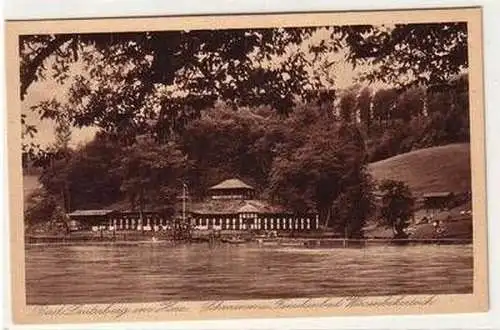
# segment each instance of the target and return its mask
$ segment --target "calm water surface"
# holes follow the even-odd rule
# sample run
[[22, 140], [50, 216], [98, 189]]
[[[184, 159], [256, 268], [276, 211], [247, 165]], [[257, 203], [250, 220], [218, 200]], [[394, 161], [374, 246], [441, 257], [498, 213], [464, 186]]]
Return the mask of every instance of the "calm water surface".
[[122, 303], [174, 300], [210, 300], [263, 299], [357, 295], [472, 293], [473, 261], [472, 246], [443, 246], [371, 247], [363, 249], [286, 249], [223, 245], [210, 249], [204, 244], [183, 245], [174, 247], [161, 244], [144, 244], [127, 246], [105, 245], [85, 246], [81, 245], [65, 246], [43, 245], [26, 247], [26, 287], [28, 304]]

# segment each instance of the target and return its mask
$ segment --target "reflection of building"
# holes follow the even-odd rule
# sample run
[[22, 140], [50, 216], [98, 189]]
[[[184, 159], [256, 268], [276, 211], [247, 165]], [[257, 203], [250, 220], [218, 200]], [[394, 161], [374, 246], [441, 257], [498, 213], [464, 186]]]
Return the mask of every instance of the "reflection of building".
[[198, 229], [243, 230], [269, 230], [302, 231], [313, 230], [318, 228], [318, 216], [313, 214], [297, 215], [282, 208], [268, 203], [264, 201], [255, 199], [255, 192], [254, 188], [243, 182], [237, 179], [231, 179], [222, 182], [214, 186], [209, 189], [209, 197], [205, 201], [191, 204], [189, 211], [192, 225]]

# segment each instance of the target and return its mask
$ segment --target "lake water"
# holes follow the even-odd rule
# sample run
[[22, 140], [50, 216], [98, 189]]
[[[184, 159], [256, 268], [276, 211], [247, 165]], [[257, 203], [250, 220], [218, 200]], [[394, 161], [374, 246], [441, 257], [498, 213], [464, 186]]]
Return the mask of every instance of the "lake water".
[[170, 246], [161, 244], [121, 245], [79, 245], [65, 246], [45, 245], [27, 246], [26, 251], [26, 287], [28, 304], [122, 303], [174, 300], [213, 300], [264, 299], [358, 295], [424, 294], [472, 293], [473, 254], [471, 245], [454, 245], [444, 246], [430, 245], [399, 247], [393, 246], [382, 246], [359, 249], [301, 249], [227, 245], [223, 244], [210, 249], [207, 244]]

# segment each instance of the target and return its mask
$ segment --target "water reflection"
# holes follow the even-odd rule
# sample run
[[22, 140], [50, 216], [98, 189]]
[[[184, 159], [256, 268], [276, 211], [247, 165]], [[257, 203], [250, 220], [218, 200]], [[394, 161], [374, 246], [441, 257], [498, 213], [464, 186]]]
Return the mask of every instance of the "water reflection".
[[211, 250], [204, 244], [183, 245], [174, 247], [160, 244], [144, 244], [124, 246], [105, 245], [93, 246], [29, 246], [26, 251], [26, 287], [28, 304], [122, 303], [170, 300], [263, 299], [355, 295], [423, 294], [468, 293], [472, 292], [473, 265], [472, 246], [445, 246], [373, 247], [362, 249], [330, 249], [320, 250], [264, 248], [245, 246], [220, 245]]

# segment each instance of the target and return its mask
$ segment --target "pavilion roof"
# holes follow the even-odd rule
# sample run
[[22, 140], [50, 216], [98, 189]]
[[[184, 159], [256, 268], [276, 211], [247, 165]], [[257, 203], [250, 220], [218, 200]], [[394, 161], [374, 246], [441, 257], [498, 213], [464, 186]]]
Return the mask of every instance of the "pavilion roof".
[[229, 179], [222, 182], [209, 188], [211, 190], [236, 189], [249, 189], [253, 190], [254, 188], [251, 186], [238, 179], [232, 178], [234, 179]]
[[218, 200], [210, 199], [196, 203], [192, 203], [189, 207], [189, 212], [200, 214], [227, 214], [250, 213], [286, 213], [287, 210], [282, 207], [265, 202], [261, 200]]

